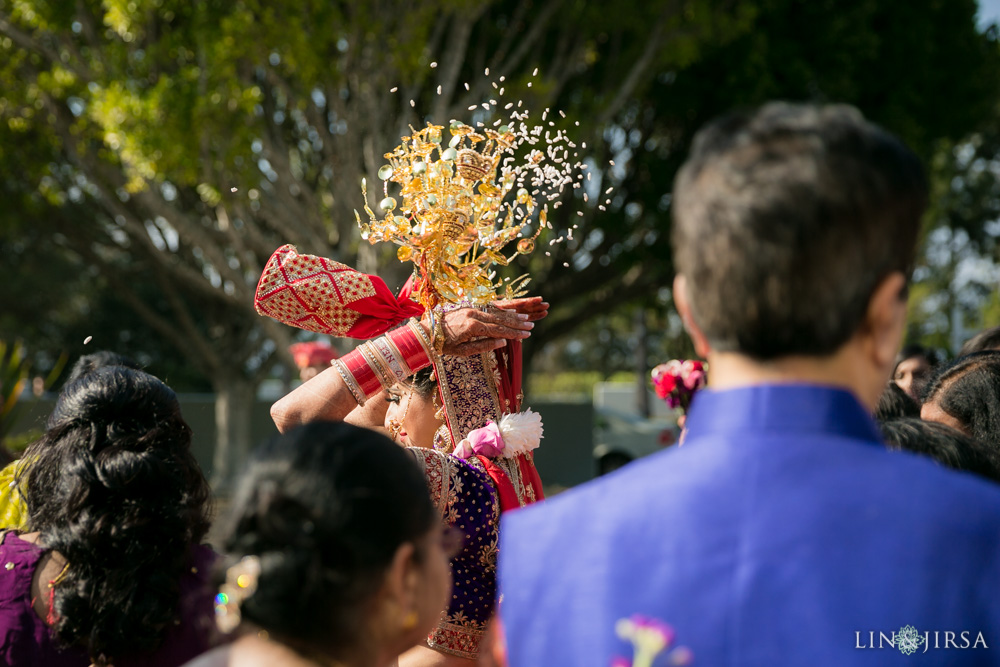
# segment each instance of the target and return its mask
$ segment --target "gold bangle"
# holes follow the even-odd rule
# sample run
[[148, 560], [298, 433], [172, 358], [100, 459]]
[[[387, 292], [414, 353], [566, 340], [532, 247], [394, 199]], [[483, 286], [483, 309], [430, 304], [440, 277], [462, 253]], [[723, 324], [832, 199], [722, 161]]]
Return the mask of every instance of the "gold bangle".
[[433, 358], [433, 342], [427, 331], [417, 318], [411, 318], [408, 324], [411, 329], [416, 333], [419, 341], [429, 358]]
[[366, 397], [354, 377], [339, 358], [332, 362], [333, 367], [336, 368], [346, 386], [359, 405], [363, 407], [366, 401]]
[[388, 389], [396, 383], [389, 370], [382, 365], [380, 356], [370, 343], [366, 342], [357, 348], [369, 366], [384, 389]]
[[398, 350], [390, 338], [383, 336], [370, 341], [373, 350], [379, 357], [379, 359], [383, 366], [394, 378], [396, 383], [402, 381], [412, 373], [403, 361], [403, 356]]

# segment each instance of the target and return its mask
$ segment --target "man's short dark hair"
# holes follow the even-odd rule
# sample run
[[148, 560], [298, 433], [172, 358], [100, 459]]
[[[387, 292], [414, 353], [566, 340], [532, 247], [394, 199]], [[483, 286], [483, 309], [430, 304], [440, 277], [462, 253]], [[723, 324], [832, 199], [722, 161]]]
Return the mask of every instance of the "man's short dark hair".
[[673, 235], [675, 266], [686, 278], [692, 314], [714, 350], [739, 352], [761, 361], [794, 354], [818, 356], [831, 354], [848, 340], [860, 326], [875, 287], [893, 271], [910, 272], [928, 187], [919, 159], [895, 137], [865, 119], [854, 107], [771, 103], [754, 112], [729, 115], [708, 125], [696, 135], [690, 157], [678, 174], [674, 188]]

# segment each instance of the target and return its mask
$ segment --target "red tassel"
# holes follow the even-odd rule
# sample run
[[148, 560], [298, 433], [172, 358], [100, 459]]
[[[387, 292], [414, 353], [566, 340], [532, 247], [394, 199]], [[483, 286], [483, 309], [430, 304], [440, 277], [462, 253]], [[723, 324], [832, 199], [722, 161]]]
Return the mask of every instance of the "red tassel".
[[55, 593], [54, 586], [55, 580], [49, 582], [48, 611], [46, 618], [46, 623], [51, 627], [55, 625], [59, 618], [54, 609], [54, 597]]

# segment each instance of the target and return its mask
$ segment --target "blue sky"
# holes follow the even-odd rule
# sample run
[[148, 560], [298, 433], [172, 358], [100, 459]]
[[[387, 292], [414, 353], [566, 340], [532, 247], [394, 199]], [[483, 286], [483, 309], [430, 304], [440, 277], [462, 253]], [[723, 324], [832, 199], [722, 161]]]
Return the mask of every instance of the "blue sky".
[[980, 25], [984, 25], [992, 22], [996, 22], [1000, 23], [1000, 0], [980, 0], [979, 19]]

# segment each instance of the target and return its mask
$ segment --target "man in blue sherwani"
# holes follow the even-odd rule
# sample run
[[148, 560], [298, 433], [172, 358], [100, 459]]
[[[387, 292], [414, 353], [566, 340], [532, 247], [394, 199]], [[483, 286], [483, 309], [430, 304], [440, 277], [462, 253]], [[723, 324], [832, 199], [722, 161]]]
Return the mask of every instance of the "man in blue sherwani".
[[673, 213], [676, 304], [698, 352], [709, 360], [710, 385], [693, 399], [685, 443], [536, 506], [510, 513], [503, 522], [500, 552], [501, 620], [511, 667], [666, 665], [689, 660], [704, 666], [785, 665], [1000, 664], [1000, 488], [974, 476], [941, 468], [929, 459], [885, 449], [869, 415], [886, 383], [905, 327], [907, 287], [928, 186], [918, 160], [903, 144], [849, 107], [772, 104], [750, 113], [727, 116], [701, 130], [674, 186]]

